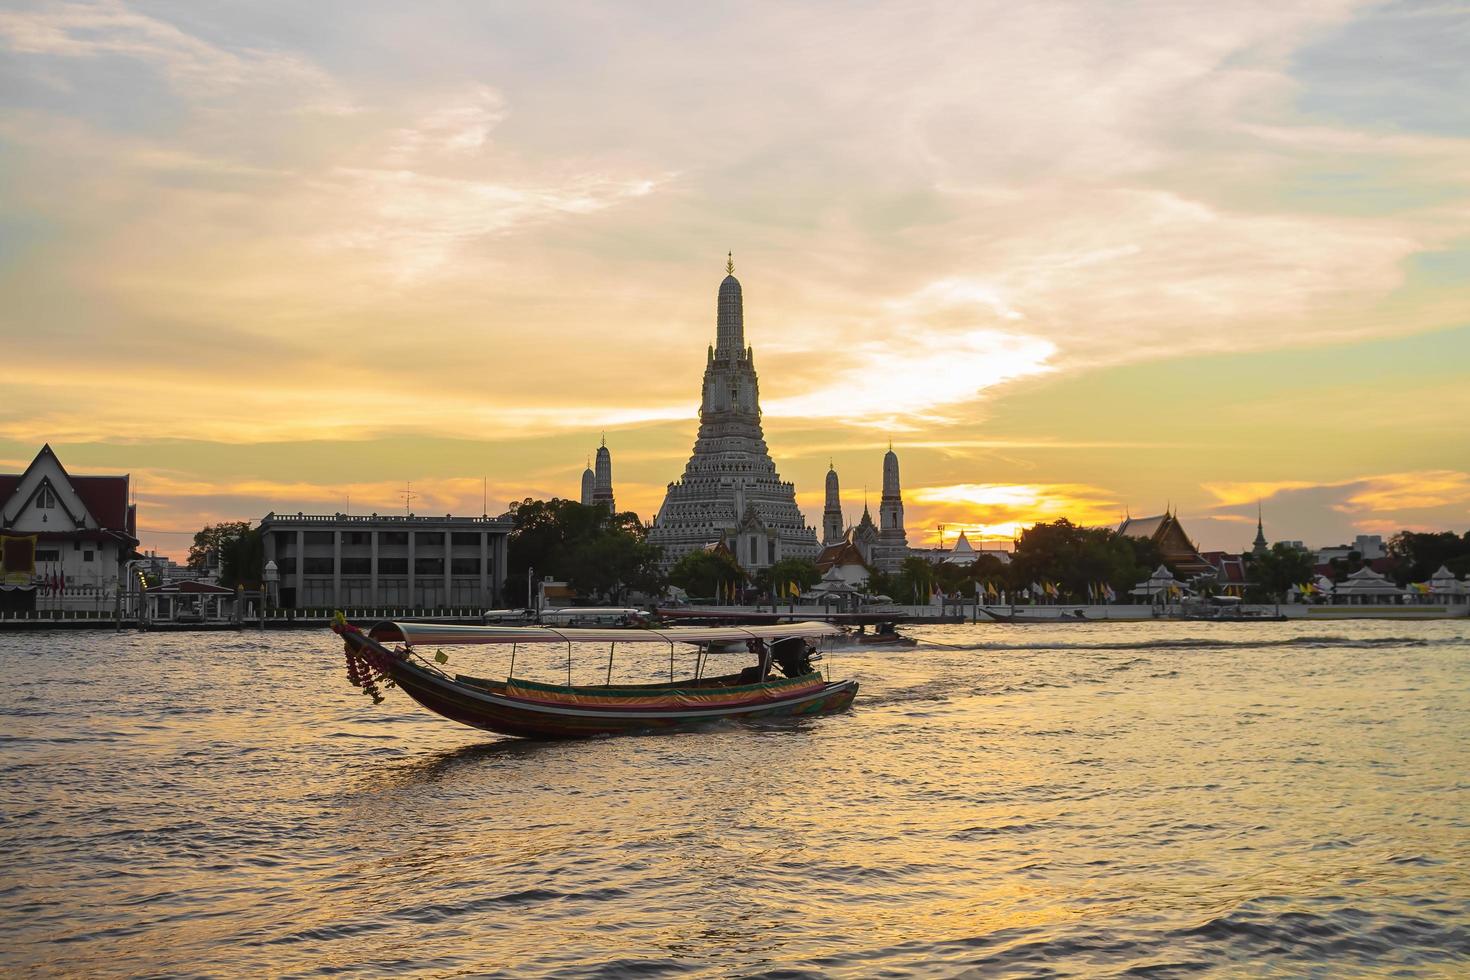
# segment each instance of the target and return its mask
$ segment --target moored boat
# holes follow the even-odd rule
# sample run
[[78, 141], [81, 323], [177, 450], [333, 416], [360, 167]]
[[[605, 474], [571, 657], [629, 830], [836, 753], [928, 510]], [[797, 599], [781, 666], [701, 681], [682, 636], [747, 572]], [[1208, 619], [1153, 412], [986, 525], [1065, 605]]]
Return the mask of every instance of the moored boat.
[[[381, 701], [380, 681], [400, 688], [423, 707], [455, 722], [503, 734], [531, 738], [569, 738], [683, 727], [727, 719], [740, 720], [799, 717], [837, 712], [850, 708], [859, 686], [855, 680], [831, 681], [814, 668], [811, 641], [835, 635], [838, 628], [822, 623], [798, 623], [775, 626], [644, 630], [614, 629], [559, 630], [547, 627], [494, 627], [386, 622], [364, 631], [339, 618], [332, 627], [344, 640], [349, 681]], [[520, 644], [561, 643], [570, 646], [571, 642], [666, 643], [670, 650], [670, 680], [630, 685], [611, 684], [612, 652], [608, 661], [608, 683], [599, 685], [547, 684], [514, 677], [514, 651]], [[426, 645], [511, 644], [513, 667], [504, 681], [449, 673], [417, 650]], [[706, 657], [697, 645], [745, 639], [756, 658], [757, 664], [730, 676], [701, 676]], [[696, 644], [695, 676], [675, 677], [675, 645]]]

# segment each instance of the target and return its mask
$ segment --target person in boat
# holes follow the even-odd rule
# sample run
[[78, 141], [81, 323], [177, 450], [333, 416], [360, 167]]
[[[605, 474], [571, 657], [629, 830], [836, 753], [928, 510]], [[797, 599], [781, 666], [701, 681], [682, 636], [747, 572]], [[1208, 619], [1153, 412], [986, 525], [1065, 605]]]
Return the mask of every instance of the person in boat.
[[788, 637], [768, 646], [763, 640], [750, 640], [748, 646], [757, 655], [757, 665], [742, 669], [739, 680], [743, 684], [759, 683], [769, 678], [772, 665], [776, 666], [786, 678], [800, 677], [813, 671], [811, 656], [814, 650], [803, 637]]

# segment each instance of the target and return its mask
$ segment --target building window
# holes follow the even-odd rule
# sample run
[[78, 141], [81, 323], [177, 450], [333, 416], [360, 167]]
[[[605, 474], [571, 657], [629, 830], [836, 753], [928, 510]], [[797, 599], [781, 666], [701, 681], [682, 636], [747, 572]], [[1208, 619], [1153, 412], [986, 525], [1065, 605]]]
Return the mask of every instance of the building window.
[[370, 545], [370, 532], [365, 532], [356, 531], [352, 532], [346, 532], [343, 536], [343, 540], [344, 544], [353, 546], [366, 545]]
[[306, 531], [304, 534], [304, 543], [308, 545], [332, 545], [334, 542], [334, 534], [330, 531]]
[[404, 531], [385, 531], [380, 533], [380, 544], [387, 546], [406, 546], [408, 543], [408, 532]]
[[371, 557], [348, 557], [344, 556], [341, 562], [341, 570], [344, 575], [371, 575]]
[[56, 507], [56, 499], [52, 491], [49, 487], [42, 487], [38, 495], [36, 506], [41, 509], [50, 509]]
[[379, 575], [406, 575], [408, 570], [406, 557], [379, 557]]
[[478, 575], [480, 570], [480, 561], [478, 556], [472, 557], [452, 557], [452, 575]]
[[37, 549], [34, 554], [34, 562], [60, 562], [60, 551], [57, 549]]
[[94, 561], [95, 552], [91, 550], [87, 550], [83, 552], [83, 562], [90, 562]]
[[477, 546], [480, 541], [480, 532], [452, 532], [451, 539], [454, 546]]
[[440, 557], [416, 557], [414, 564], [415, 575], [442, 575], [444, 571], [444, 559]]
[[334, 562], [332, 557], [316, 557], [308, 556], [303, 559], [303, 570], [305, 574], [316, 575], [332, 575], [334, 570]]

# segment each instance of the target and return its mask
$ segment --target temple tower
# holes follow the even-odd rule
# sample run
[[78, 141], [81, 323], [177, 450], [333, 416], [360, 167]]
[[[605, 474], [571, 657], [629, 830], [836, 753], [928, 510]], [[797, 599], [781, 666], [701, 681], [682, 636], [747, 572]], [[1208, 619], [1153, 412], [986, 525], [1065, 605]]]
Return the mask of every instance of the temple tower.
[[780, 479], [763, 438], [757, 374], [753, 362], [753, 349], [745, 345], [742, 290], [730, 256], [717, 298], [716, 343], [707, 350], [697, 438], [681, 479], [668, 485], [665, 500], [649, 531], [648, 542], [664, 547], [664, 568], [671, 567], [683, 554], [723, 540], [746, 570], [765, 568], [787, 557], [816, 558], [817, 536], [796, 506], [794, 486]]
[[581, 486], [580, 503], [584, 506], [589, 506], [593, 504], [595, 481], [595, 475], [589, 459], [587, 468], [583, 472], [581, 480]]
[[825, 500], [823, 515], [823, 538], [822, 543], [824, 547], [840, 542], [844, 539], [843, 516], [840, 503], [839, 479], [834, 464], [829, 463], [829, 472], [826, 477]]
[[1257, 555], [1263, 555], [1269, 551], [1269, 546], [1263, 530], [1263, 522], [1260, 504], [1258, 503], [1258, 521], [1257, 532], [1253, 543], [1252, 554]]
[[904, 525], [904, 515], [901, 491], [898, 459], [891, 446], [883, 459], [883, 487], [879, 515], [879, 544], [875, 550], [874, 563], [881, 571], [894, 571], [898, 569], [909, 552]]
[[605, 505], [610, 513], [616, 513], [612, 483], [612, 470], [610, 454], [607, 448], [604, 434], [601, 444], [596, 453], [595, 462], [595, 476], [592, 497], [592, 503]]

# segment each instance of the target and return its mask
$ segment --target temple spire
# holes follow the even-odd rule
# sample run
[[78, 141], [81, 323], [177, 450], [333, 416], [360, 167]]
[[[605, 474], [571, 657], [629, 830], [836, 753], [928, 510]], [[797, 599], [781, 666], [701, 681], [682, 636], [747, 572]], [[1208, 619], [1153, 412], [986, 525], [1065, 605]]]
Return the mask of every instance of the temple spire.
[[742, 359], [746, 358], [743, 317], [743, 300], [740, 282], [733, 276], [733, 253], [727, 253], [727, 275], [719, 287], [717, 306], [717, 336], [715, 350], [715, 358]]

